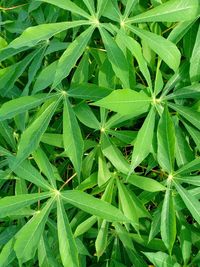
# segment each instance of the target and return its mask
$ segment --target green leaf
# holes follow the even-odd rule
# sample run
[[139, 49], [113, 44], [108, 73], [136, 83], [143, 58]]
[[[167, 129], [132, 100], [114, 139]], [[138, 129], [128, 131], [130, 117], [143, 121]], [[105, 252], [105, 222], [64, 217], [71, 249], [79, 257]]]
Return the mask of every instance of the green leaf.
[[15, 131], [8, 125], [7, 121], [0, 121], [0, 134], [4, 139], [7, 144], [13, 149], [15, 150], [16, 148], [16, 143], [13, 132]]
[[156, 114], [155, 111], [154, 107], [152, 107], [144, 122], [142, 126], [138, 132], [136, 140], [134, 143], [134, 145], [131, 162], [130, 172], [133, 172], [136, 167], [147, 157], [151, 150], [152, 143], [154, 131], [155, 117]]
[[78, 175], [79, 178], [80, 176], [82, 161], [83, 151], [84, 145], [80, 129], [74, 112], [67, 98], [64, 100], [63, 119], [63, 139], [64, 147], [66, 152], [73, 164]]
[[128, 26], [128, 27], [132, 32], [138, 36], [144, 41], [145, 41], [152, 50], [159, 55], [159, 56], [171, 69], [175, 71], [178, 69], [180, 62], [181, 55], [179, 50], [178, 49], [175, 44], [161, 36], [158, 35], [146, 30], [140, 29], [136, 27], [132, 26]]
[[174, 179], [181, 183], [185, 183], [194, 185], [199, 186], [200, 186], [200, 176], [185, 176], [179, 177], [175, 176]]
[[57, 203], [57, 225], [58, 233], [59, 245], [59, 249], [62, 261], [64, 267], [72, 266], [73, 267], [78, 267], [79, 265], [78, 253], [75, 240], [73, 236], [71, 228], [61, 199], [58, 196]]
[[9, 264], [14, 260], [16, 256], [14, 251], [13, 248], [15, 240], [14, 237], [10, 239], [3, 247], [1, 251], [0, 256], [1, 267], [5, 267], [10, 266]]
[[1, 218], [12, 215], [12, 213], [17, 211], [25, 207], [27, 207], [40, 200], [48, 198], [50, 195], [50, 193], [46, 192], [42, 193], [26, 194], [22, 194], [14, 196], [8, 196], [0, 199], [0, 216]]
[[100, 18], [102, 14], [103, 14], [107, 7], [107, 5], [109, 2], [109, 0], [98, 0], [97, 3], [97, 14], [98, 18]]
[[44, 190], [48, 190], [52, 189], [51, 185], [47, 182], [35, 167], [33, 166], [32, 165], [29, 160], [26, 160], [20, 163], [16, 159], [16, 158], [12, 156], [11, 158], [11, 155], [8, 159], [9, 166], [12, 171], [19, 177], [32, 183], [33, 183], [39, 187], [43, 188]]
[[1, 121], [12, 118], [17, 115], [34, 108], [42, 104], [44, 101], [52, 98], [55, 97], [55, 94], [47, 94], [43, 93], [45, 94], [40, 94], [32, 96], [25, 96], [14, 99], [6, 102], [1, 106], [0, 111], [0, 121]]
[[33, 87], [32, 95], [38, 92], [43, 90], [49, 86], [53, 83], [55, 74], [55, 70], [57, 66], [58, 62], [58, 60], [55, 61], [46, 67], [42, 69], [42, 70], [37, 77], [37, 78]]
[[118, 180], [117, 181], [117, 185], [119, 194], [119, 198], [120, 202], [123, 212], [128, 219], [130, 219], [130, 221], [132, 225], [136, 230], [137, 232], [139, 229], [139, 217], [137, 213], [137, 209], [135, 203], [130, 195], [128, 190], [127, 189], [125, 185]]
[[192, 161], [186, 164], [176, 171], [176, 172], [173, 174], [177, 176], [178, 175], [188, 174], [194, 171], [198, 171], [200, 168], [200, 158], [197, 158]]
[[173, 190], [169, 187], [166, 191], [162, 208], [161, 217], [161, 235], [162, 239], [170, 254], [171, 255], [172, 250], [176, 237], [176, 219], [175, 210], [173, 202], [172, 192], [170, 191]]
[[56, 189], [56, 179], [54, 171], [55, 166], [52, 165], [49, 160], [44, 151], [39, 147], [37, 150], [32, 153], [33, 157], [37, 164], [41, 172], [43, 172], [48, 179], [50, 184], [52, 185], [52, 187]]
[[144, 252], [144, 254], [150, 261], [153, 264], [157, 267], [181, 267], [181, 265], [175, 260], [170, 256], [167, 254], [163, 252], [155, 252], [157, 253], [149, 252]]
[[200, 95], [200, 84], [195, 84], [193, 85], [192, 85], [175, 90], [172, 94], [167, 95], [167, 96], [163, 98], [167, 100], [173, 99], [192, 98], [197, 99], [195, 98], [199, 99]]
[[166, 190], [166, 187], [162, 185], [162, 184], [155, 180], [150, 178], [141, 176], [134, 174], [133, 174], [129, 176], [126, 181], [131, 184], [146, 191], [153, 192], [163, 191]]
[[152, 22], [162, 21], [165, 22], [173, 22], [189, 20], [195, 19], [198, 15], [198, 7], [199, 5], [198, 0], [171, 0], [154, 8], [127, 20], [130, 23]]
[[50, 38], [54, 35], [65, 30], [85, 24], [88, 24], [88, 22], [83, 20], [80, 21], [66, 22], [43, 24], [36, 26], [28, 28], [17, 38], [10, 43], [6, 48], [6, 49], [11, 48], [18, 49], [22, 47], [30, 47], [34, 46], [39, 42], [44, 40], [48, 40]]
[[116, 90], [114, 91], [106, 97], [98, 101], [93, 104], [94, 105], [110, 109], [121, 114], [122, 115], [127, 115], [131, 114], [134, 117], [138, 116], [148, 111], [151, 102], [151, 98], [142, 92], [137, 92], [133, 90], [129, 89], [119, 89], [121, 90]]
[[98, 233], [95, 242], [96, 253], [98, 258], [102, 256], [102, 255], [105, 251], [107, 247], [108, 237], [108, 227], [109, 225], [107, 221], [105, 220], [104, 219], [101, 225]]
[[42, 210], [32, 217], [25, 226], [21, 228], [21, 229], [16, 235], [16, 241], [14, 247], [15, 252], [18, 259], [21, 263], [25, 262], [31, 259], [35, 253], [38, 246], [38, 243], [40, 239], [44, 229], [46, 221], [47, 221], [49, 213], [51, 209], [54, 199], [50, 199]]
[[37, 117], [34, 121], [23, 133], [20, 140], [16, 159], [20, 162], [21, 161], [22, 161], [32, 153], [38, 146], [42, 136], [46, 130], [53, 115], [59, 103], [60, 99], [60, 98], [51, 103], [41, 115]]
[[152, 85], [150, 73], [147, 66], [147, 62], [146, 62], [142, 53], [142, 49], [139, 43], [131, 37], [126, 35], [121, 29], [119, 32], [118, 30], [118, 37], [125, 46], [129, 49], [132, 54], [136, 59], [138, 63], [140, 71], [141, 71], [146, 80], [149, 87], [152, 88]]
[[109, 159], [109, 160], [117, 170], [123, 173], [127, 174], [130, 168], [128, 163], [121, 152], [110, 140], [107, 135], [103, 135], [101, 141], [101, 145], [102, 151], [105, 157]]
[[124, 88], [128, 88], [130, 87], [129, 78], [129, 70], [128, 63], [122, 51], [107, 31], [103, 28], [99, 28], [100, 33], [106, 50], [107, 54], [109, 60], [112, 65], [113, 70], [118, 78], [120, 79]]
[[95, 216], [90, 216], [90, 217], [78, 225], [74, 233], [74, 236], [77, 237], [80, 235], [84, 234], [86, 232], [96, 223], [97, 219], [97, 217]]
[[101, 99], [106, 96], [110, 94], [113, 91], [109, 88], [107, 88], [99, 86], [95, 84], [85, 83], [82, 83], [78, 84], [72, 85], [67, 93], [70, 97], [83, 99], [87, 100], [91, 100], [95, 101]]
[[184, 261], [185, 266], [187, 264], [191, 256], [192, 250], [192, 245], [191, 230], [188, 226], [184, 225], [181, 221], [180, 223], [183, 225], [181, 225], [180, 236], [180, 243], [182, 252], [182, 256]]
[[171, 117], [168, 110], [167, 106], [165, 106], [165, 108], [159, 121], [158, 128], [157, 136], [158, 142], [158, 149], [157, 153], [158, 161], [163, 170], [169, 173], [170, 174], [173, 172], [174, 168], [175, 148], [175, 134], [174, 125]]
[[56, 70], [54, 81], [52, 87], [55, 88], [64, 78], [68, 76], [70, 72], [75, 65], [77, 61], [83, 53], [85, 50], [94, 30], [94, 29], [93, 25], [79, 35], [68, 47], [66, 50], [59, 59], [58, 64]]
[[200, 78], [200, 64], [199, 60], [200, 52], [200, 25], [198, 31], [198, 32], [196, 36], [196, 39], [192, 54], [192, 55], [190, 59], [190, 69], [189, 74], [190, 72], [190, 78], [192, 82], [199, 82]]
[[170, 103], [168, 103], [168, 106], [172, 108], [172, 109], [176, 111], [187, 120], [197, 128], [200, 130], [200, 113], [196, 111], [189, 107], [186, 107], [181, 105]]
[[93, 215], [95, 215], [108, 221], [128, 222], [129, 220], [122, 214], [120, 210], [108, 203], [102, 200], [96, 198], [86, 193], [76, 190], [69, 190], [61, 193], [62, 198], [67, 202], [73, 205], [78, 208], [82, 209], [84, 211], [89, 213]]
[[109, 180], [111, 176], [111, 174], [107, 165], [106, 159], [104, 157], [102, 153], [101, 152], [98, 158], [98, 184], [99, 188], [101, 186]]
[[73, 13], [74, 13], [86, 18], [90, 18], [90, 15], [81, 8], [71, 1], [69, 0], [60, 0], [59, 2], [56, 0], [37, 0], [40, 1], [55, 5], [60, 8], [70, 11]]
[[189, 191], [184, 188], [178, 183], [173, 180], [173, 182], [178, 192], [182, 199], [189, 211], [192, 215], [195, 220], [200, 224], [200, 209], [199, 200], [192, 195]]

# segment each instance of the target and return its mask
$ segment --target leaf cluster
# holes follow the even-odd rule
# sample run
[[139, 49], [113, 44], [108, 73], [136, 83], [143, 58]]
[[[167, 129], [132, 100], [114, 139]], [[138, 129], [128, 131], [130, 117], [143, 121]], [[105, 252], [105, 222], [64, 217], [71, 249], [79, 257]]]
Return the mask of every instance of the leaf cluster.
[[196, 267], [200, 266], [200, 97], [200, 26], [199, 22], [200, 8], [199, 0], [151, 0], [147, 1], [135, 0], [54, 0], [10, 1], [0, 0], [0, 207], [0, 267], [25, 266], [81, 267], [90, 266], [121, 267], [125, 266], [146, 267], [150, 266], [161, 267]]

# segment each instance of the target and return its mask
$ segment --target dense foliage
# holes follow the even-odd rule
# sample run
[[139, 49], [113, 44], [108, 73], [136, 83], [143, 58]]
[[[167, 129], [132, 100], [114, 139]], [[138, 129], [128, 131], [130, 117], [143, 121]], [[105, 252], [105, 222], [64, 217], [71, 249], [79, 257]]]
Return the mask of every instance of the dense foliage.
[[141, 267], [150, 266], [163, 267], [200, 266], [200, 97], [200, 28], [199, 23], [200, 5], [199, 0], [36, 0], [31, 1], [19, 0], [0, 0], [0, 9], [0, 147], [0, 267], [30, 266], [51, 267], [57, 266], [74, 267], [94, 266], [117, 267], [130, 266]]

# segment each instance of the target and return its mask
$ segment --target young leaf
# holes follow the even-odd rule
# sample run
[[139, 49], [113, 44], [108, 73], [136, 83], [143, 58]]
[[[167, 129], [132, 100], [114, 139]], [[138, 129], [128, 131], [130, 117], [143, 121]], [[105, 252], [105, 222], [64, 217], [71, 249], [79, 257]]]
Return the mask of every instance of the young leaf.
[[136, 167], [147, 157], [151, 150], [152, 143], [154, 131], [155, 117], [155, 111], [154, 107], [152, 107], [144, 122], [137, 135], [136, 142], [134, 143], [134, 147], [132, 155], [131, 163], [130, 172], [133, 172]]
[[109, 109], [110, 109], [121, 114], [122, 115], [127, 115], [131, 114], [134, 117], [138, 116], [148, 111], [151, 102], [151, 98], [142, 92], [137, 92], [133, 90], [129, 89], [119, 89], [121, 90], [116, 90], [114, 91], [106, 97], [94, 103], [93, 105], [95, 105]]
[[57, 203], [57, 228], [58, 230], [59, 248], [62, 261], [64, 267], [72, 266], [73, 267], [78, 267], [79, 265], [78, 253], [75, 240], [73, 236], [71, 228], [61, 199], [58, 196]]
[[63, 139], [64, 147], [66, 152], [73, 164], [78, 175], [79, 178], [80, 176], [82, 161], [83, 151], [84, 145], [80, 129], [74, 112], [67, 98], [64, 100], [63, 119]]
[[108, 203], [102, 200], [96, 198], [90, 195], [80, 191], [76, 190], [69, 190], [61, 193], [62, 198], [67, 202], [91, 214], [107, 220], [108, 221], [128, 222], [129, 220], [122, 214], [120, 210]]
[[168, 110], [167, 106], [165, 106], [165, 108], [161, 117], [159, 121], [158, 128], [157, 136], [158, 142], [158, 151], [157, 153], [158, 161], [163, 170], [169, 173], [169, 174], [173, 172], [174, 168], [175, 146], [175, 134], [174, 125], [171, 117]]
[[32, 217], [25, 226], [21, 228], [21, 229], [16, 235], [16, 241], [14, 247], [15, 252], [19, 262], [23, 263], [31, 259], [35, 253], [40, 239], [44, 229], [50, 211], [53, 203], [55, 199], [50, 199], [42, 210]]

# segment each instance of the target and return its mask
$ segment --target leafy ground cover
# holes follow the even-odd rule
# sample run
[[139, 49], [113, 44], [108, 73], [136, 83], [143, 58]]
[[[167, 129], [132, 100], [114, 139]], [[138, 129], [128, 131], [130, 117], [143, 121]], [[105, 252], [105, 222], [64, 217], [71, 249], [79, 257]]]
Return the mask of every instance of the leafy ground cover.
[[119, 0], [36, 0], [30, 1], [0, 0], [0, 7], [0, 157], [0, 267], [31, 266], [46, 267], [50, 266], [81, 267], [89, 266], [122, 267], [130, 266], [141, 267], [153, 266], [158, 267], [196, 267], [200, 266], [200, 125], [200, 28], [199, 23], [200, 5], [199, 0]]

